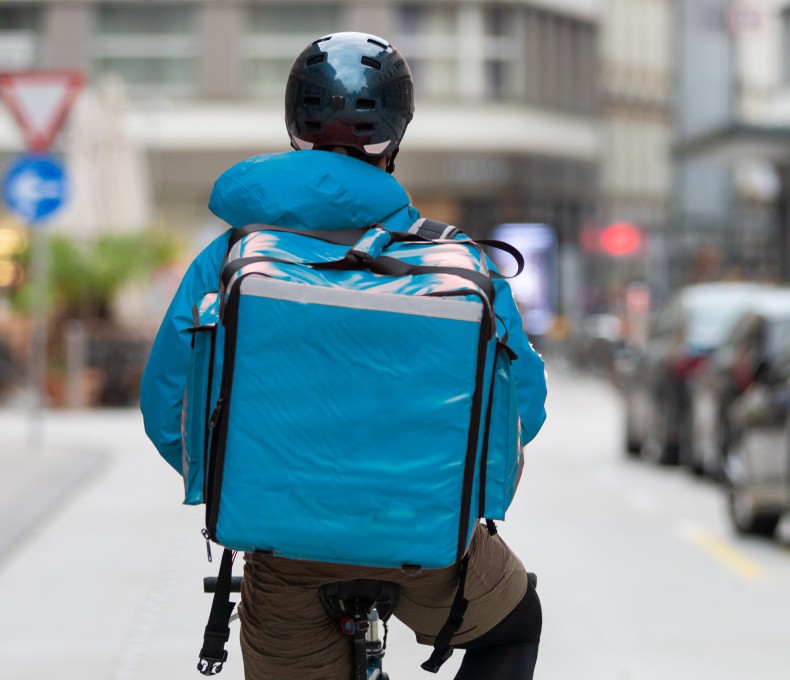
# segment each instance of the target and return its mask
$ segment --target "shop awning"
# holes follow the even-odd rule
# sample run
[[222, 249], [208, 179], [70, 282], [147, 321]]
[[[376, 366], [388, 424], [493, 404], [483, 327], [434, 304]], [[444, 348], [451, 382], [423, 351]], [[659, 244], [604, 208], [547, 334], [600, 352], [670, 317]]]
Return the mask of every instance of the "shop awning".
[[776, 162], [790, 163], [790, 126], [772, 126], [735, 122], [707, 133], [688, 138], [673, 145], [672, 152], [677, 159], [707, 159], [728, 162], [750, 159], [761, 159]]

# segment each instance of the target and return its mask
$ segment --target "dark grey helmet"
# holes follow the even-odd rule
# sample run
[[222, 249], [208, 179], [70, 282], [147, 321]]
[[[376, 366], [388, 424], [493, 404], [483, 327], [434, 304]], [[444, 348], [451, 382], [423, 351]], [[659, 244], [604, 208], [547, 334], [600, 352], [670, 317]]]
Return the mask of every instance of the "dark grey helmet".
[[297, 58], [291, 69], [286, 89], [286, 126], [294, 149], [327, 149], [344, 146], [353, 156], [378, 157], [396, 153], [414, 112], [413, 80], [409, 67], [401, 53], [381, 38], [364, 33], [342, 32], [325, 36], [308, 45]]

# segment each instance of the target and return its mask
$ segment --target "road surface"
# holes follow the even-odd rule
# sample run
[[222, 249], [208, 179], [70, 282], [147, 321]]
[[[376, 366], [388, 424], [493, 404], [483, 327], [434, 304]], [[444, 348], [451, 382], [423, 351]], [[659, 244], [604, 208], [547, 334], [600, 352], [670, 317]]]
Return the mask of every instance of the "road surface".
[[[737, 538], [729, 529], [720, 490], [679, 471], [627, 460], [621, 450], [621, 413], [618, 394], [605, 382], [550, 366], [549, 421], [528, 450], [523, 481], [502, 533], [531, 571], [537, 572], [544, 609], [544, 635], [536, 678], [543, 680], [784, 680], [790, 676], [790, 531], [784, 526], [785, 543]], [[181, 481], [145, 440], [139, 415], [133, 410], [47, 414], [36, 429], [44, 447], [30, 447], [30, 423], [23, 412], [0, 411], [1, 456], [6, 472], [0, 485], [0, 677], [16, 680], [125, 680], [133, 678], [196, 680], [195, 666], [210, 602], [201, 592], [201, 578], [217, 570], [206, 562], [202, 508], [180, 506]], [[431, 650], [416, 644], [410, 632], [396, 622], [391, 625], [386, 667], [394, 680], [432, 677], [418, 668]], [[229, 645], [230, 659], [221, 677], [227, 680], [243, 679], [237, 622]], [[435, 678], [451, 679], [461, 660], [458, 652]]]

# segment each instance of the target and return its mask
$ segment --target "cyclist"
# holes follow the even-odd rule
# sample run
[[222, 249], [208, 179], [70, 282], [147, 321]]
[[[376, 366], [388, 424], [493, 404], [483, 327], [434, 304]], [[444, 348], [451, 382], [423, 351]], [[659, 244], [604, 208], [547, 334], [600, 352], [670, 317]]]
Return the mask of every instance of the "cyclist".
[[[392, 174], [400, 143], [413, 114], [413, 84], [409, 68], [401, 53], [379, 37], [357, 33], [336, 33], [311, 43], [295, 60], [286, 88], [286, 126], [294, 151], [251, 158], [228, 170], [215, 184], [209, 208], [236, 228], [253, 222], [307, 229], [337, 229], [381, 223], [389, 230], [407, 230], [420, 216]], [[401, 593], [395, 615], [415, 632], [419, 642], [432, 645], [449, 614], [459, 579], [459, 565], [408, 575], [399, 570], [301, 561], [249, 554], [245, 556], [241, 611], [241, 646], [247, 680], [334, 680], [351, 676], [351, 650], [339, 627], [328, 619], [318, 599], [318, 588], [325, 583], [362, 578], [399, 583]], [[475, 530], [469, 550], [465, 596], [469, 603], [461, 625], [450, 644], [466, 651], [456, 680], [517, 680], [533, 678], [542, 624], [541, 604], [522, 564], [500, 538], [480, 524]], [[181, 463], [180, 413], [188, 366], [192, 304], [215, 288], [228, 240], [228, 231], [207, 247], [190, 266], [159, 330], [143, 377], [141, 403], [147, 433], [165, 459], [178, 471]], [[508, 328], [510, 344], [519, 358], [514, 363], [523, 444], [531, 440], [544, 422], [546, 389], [543, 363], [526, 338], [507, 282], [496, 280], [496, 312]]]

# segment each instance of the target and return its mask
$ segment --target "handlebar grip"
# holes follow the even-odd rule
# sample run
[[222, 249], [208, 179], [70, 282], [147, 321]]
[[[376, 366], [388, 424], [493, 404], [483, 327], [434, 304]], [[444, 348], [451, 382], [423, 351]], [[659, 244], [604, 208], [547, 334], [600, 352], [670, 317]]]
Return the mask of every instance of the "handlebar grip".
[[[203, 589], [205, 593], [213, 593], [216, 591], [217, 579], [216, 575], [209, 577], [204, 577], [203, 582]], [[240, 592], [242, 580], [243, 577], [239, 576], [235, 576], [231, 578], [231, 592]]]

